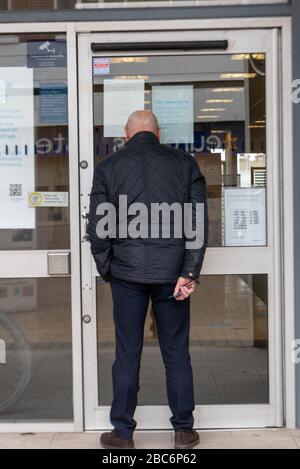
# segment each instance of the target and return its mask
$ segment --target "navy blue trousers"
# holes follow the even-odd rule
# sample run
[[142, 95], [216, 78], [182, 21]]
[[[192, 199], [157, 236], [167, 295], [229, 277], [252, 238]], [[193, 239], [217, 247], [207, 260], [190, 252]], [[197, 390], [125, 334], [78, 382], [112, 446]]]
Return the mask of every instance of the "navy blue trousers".
[[112, 291], [113, 303], [113, 314], [115, 326], [116, 347], [115, 360], [112, 367], [113, 387], [113, 400], [110, 415], [111, 422], [120, 438], [131, 438], [137, 423], [133, 418], [137, 404], [137, 399], [139, 388], [139, 380], [140, 362], [143, 345], [144, 326], [150, 297], [157, 326], [160, 347], [166, 372], [166, 380], [168, 400], [172, 415], [171, 420], [174, 430], [182, 429], [189, 430], [193, 428], [193, 416], [194, 404], [193, 379], [189, 349], [190, 309], [190, 303], [189, 299], [181, 301], [166, 298], [173, 293], [175, 284], [142, 284], [113, 279], [110, 283]]

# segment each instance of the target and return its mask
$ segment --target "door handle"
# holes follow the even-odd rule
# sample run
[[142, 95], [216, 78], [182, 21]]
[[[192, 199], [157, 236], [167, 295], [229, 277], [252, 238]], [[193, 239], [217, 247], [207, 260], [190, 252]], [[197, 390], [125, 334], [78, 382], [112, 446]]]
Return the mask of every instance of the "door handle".
[[88, 212], [83, 212], [81, 216], [83, 220], [83, 231], [82, 242], [86, 242], [89, 241], [89, 236], [87, 232], [88, 226]]
[[48, 275], [53, 275], [57, 276], [62, 275], [62, 276], [71, 274], [70, 256], [70, 252], [62, 252], [58, 251], [60, 252], [49, 252], [47, 253]]

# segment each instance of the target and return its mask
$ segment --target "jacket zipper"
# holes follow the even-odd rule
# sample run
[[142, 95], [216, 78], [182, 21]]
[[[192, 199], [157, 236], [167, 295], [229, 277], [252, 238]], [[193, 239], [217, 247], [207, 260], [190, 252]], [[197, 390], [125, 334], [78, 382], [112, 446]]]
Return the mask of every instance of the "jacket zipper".
[[[143, 171], [144, 183], [146, 199], [146, 203], [148, 214], [148, 237], [151, 235], [151, 231], [149, 235], [149, 190], [148, 171], [148, 167], [146, 159], [146, 156], [142, 155], [143, 161]], [[144, 260], [145, 266], [148, 266], [148, 254], [147, 245], [145, 250], [144, 248]], [[151, 218], [150, 221], [151, 223]]]

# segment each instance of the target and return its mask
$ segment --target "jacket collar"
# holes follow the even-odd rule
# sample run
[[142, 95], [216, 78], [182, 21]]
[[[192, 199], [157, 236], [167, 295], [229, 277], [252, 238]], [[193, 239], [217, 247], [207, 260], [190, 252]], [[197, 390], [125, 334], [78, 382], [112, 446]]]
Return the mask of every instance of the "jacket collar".
[[126, 142], [126, 145], [130, 145], [136, 143], [159, 143], [159, 140], [155, 134], [149, 131], [141, 131], [137, 133]]

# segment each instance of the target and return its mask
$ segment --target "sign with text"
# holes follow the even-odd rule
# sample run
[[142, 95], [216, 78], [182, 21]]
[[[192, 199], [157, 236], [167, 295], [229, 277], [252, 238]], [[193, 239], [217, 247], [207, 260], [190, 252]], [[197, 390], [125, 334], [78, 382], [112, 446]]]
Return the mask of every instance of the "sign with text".
[[93, 76], [100, 76], [109, 75], [110, 73], [110, 58], [108, 57], [95, 57], [97, 58], [93, 58]]
[[225, 239], [225, 246], [266, 246], [266, 192], [265, 188], [232, 188], [228, 187], [224, 189], [224, 217]]
[[0, 67], [0, 73], [2, 84], [2, 97], [3, 97], [0, 109], [0, 206], [1, 212], [0, 229], [31, 229], [35, 227], [35, 213], [28, 207], [27, 194], [34, 189], [35, 178], [34, 173], [34, 105], [33, 82], [33, 70], [25, 67]]
[[43, 41], [27, 41], [27, 68], [44, 68], [63, 67], [67, 67], [67, 58], [66, 41], [47, 40]]
[[40, 124], [49, 125], [57, 124], [55, 125], [63, 124], [67, 125], [68, 121], [68, 108], [67, 85], [66, 83], [40, 83], [40, 105], [39, 109], [40, 113]]
[[179, 144], [182, 143], [194, 143], [194, 130], [193, 89], [193, 85], [170, 85], [165, 86], [152, 86], [152, 109], [159, 122], [161, 133], [161, 143], [170, 144], [175, 143]]
[[68, 207], [69, 203], [69, 196], [68, 192], [41, 192], [33, 191], [28, 194], [28, 202], [31, 207]]
[[124, 128], [130, 114], [135, 111], [144, 109], [144, 80], [140, 79], [104, 79], [104, 137], [124, 137]]

